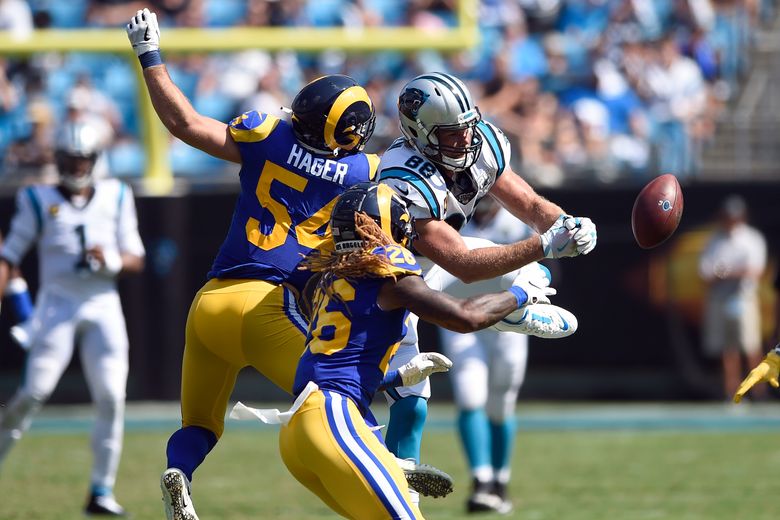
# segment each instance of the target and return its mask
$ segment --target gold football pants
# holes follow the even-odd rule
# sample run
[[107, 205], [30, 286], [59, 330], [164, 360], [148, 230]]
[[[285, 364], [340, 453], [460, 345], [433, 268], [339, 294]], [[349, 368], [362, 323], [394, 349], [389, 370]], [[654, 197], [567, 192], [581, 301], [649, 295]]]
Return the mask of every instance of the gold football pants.
[[335, 392], [320, 389], [309, 396], [287, 425], [282, 426], [280, 433], [280, 451], [285, 464], [296, 479], [318, 496], [331, 508], [344, 517], [361, 520], [412, 519], [423, 519], [416, 505], [412, 503], [405, 478], [393, 455], [369, 428], [353, 401]]
[[252, 366], [286, 392], [291, 393], [298, 361], [305, 348], [305, 323], [298, 313], [293, 289], [261, 280], [220, 280], [212, 279], [205, 284], [195, 296], [187, 319], [181, 393], [182, 426], [198, 426], [206, 428], [220, 437], [223, 433], [226, 408], [239, 371], [246, 366]]

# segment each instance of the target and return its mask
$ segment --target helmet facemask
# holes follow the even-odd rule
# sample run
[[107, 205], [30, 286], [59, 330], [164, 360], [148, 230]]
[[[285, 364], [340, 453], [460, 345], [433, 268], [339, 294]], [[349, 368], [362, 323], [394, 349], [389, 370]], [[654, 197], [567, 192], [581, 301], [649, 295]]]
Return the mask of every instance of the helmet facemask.
[[[466, 170], [474, 164], [481, 153], [482, 137], [475, 127], [481, 120], [480, 111], [473, 103], [466, 87], [458, 79], [443, 73], [431, 73], [417, 77], [407, 84], [398, 98], [398, 106], [401, 130], [404, 136], [418, 151], [432, 162], [449, 170], [456, 171]], [[460, 136], [442, 136], [442, 133], [464, 133]]]
[[55, 159], [60, 179], [60, 184], [70, 191], [75, 193], [93, 185], [94, 181], [93, 171], [97, 158], [97, 154], [81, 155], [71, 154], [64, 151], [57, 151], [55, 154]]
[[321, 155], [345, 155], [361, 151], [374, 131], [375, 113], [373, 105], [366, 91], [351, 78], [341, 75], [322, 76], [305, 86], [294, 99], [291, 108], [293, 130], [300, 144], [309, 151]]
[[[463, 122], [451, 125], [435, 125], [426, 133], [428, 144], [420, 151], [430, 160], [453, 171], [461, 171], [470, 168], [479, 157], [482, 145], [482, 136], [476, 129], [476, 125], [481, 121], [481, 115], [477, 107], [461, 115]], [[442, 138], [442, 132], [451, 133], [461, 133], [468, 138], [471, 144], [461, 145], [451, 145], [441, 144]], [[427, 131], [421, 123], [419, 125], [422, 131]]]

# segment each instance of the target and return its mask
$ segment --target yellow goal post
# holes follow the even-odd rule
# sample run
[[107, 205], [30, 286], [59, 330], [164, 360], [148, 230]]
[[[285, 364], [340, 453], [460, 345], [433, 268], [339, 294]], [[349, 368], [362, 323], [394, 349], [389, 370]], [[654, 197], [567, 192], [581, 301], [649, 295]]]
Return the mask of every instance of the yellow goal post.
[[[332, 49], [366, 53], [389, 50], [411, 52], [423, 49], [453, 51], [471, 48], [478, 44], [479, 33], [477, 24], [478, 0], [457, 0], [457, 23], [455, 27], [432, 30], [409, 27], [330, 28], [298, 27], [241, 27], [208, 29], [192, 28], [165, 28], [162, 35], [161, 47], [163, 51], [173, 53], [226, 52], [250, 49], [309, 51], [322, 51]], [[36, 30], [26, 39], [13, 38], [8, 31], [0, 31], [0, 55], [12, 56], [48, 52], [86, 52], [124, 54], [130, 59], [136, 60], [123, 29], [119, 27], [108, 29], [91, 29], [69, 30], [56, 29]], [[136, 80], [139, 90], [140, 130], [147, 161], [144, 176], [144, 190], [153, 195], [167, 195], [173, 190], [174, 180], [168, 158], [168, 135], [155, 114], [143, 81], [140, 66], [136, 66]]]

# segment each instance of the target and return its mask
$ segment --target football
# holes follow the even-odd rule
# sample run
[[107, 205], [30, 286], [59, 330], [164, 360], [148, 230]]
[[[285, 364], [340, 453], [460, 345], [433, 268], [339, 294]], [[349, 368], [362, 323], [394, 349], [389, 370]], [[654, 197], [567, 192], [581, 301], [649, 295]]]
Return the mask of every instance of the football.
[[648, 249], [656, 247], [668, 239], [678, 227], [683, 211], [683, 194], [677, 178], [671, 174], [664, 174], [654, 179], [643, 188], [636, 198], [633, 206], [631, 220], [633, 234], [636, 241], [641, 248]]

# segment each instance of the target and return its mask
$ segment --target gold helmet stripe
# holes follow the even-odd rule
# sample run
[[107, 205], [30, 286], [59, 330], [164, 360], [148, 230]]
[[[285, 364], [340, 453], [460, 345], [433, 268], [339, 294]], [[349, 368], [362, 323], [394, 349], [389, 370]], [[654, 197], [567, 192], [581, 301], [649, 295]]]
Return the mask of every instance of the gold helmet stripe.
[[390, 187], [384, 184], [379, 184], [377, 187], [377, 200], [380, 216], [381, 227], [384, 232], [389, 238], [393, 239], [393, 236], [391, 224], [391, 202], [394, 192]]
[[338, 143], [335, 137], [335, 129], [340, 119], [346, 110], [353, 104], [357, 102], [364, 102], [373, 110], [371, 101], [367, 93], [363, 87], [357, 85], [348, 88], [341, 93], [336, 99], [327, 116], [324, 129], [324, 136], [327, 146], [331, 149], [340, 148], [346, 150], [350, 150], [357, 146], [360, 140], [360, 136], [353, 134], [351, 142], [345, 146]]

